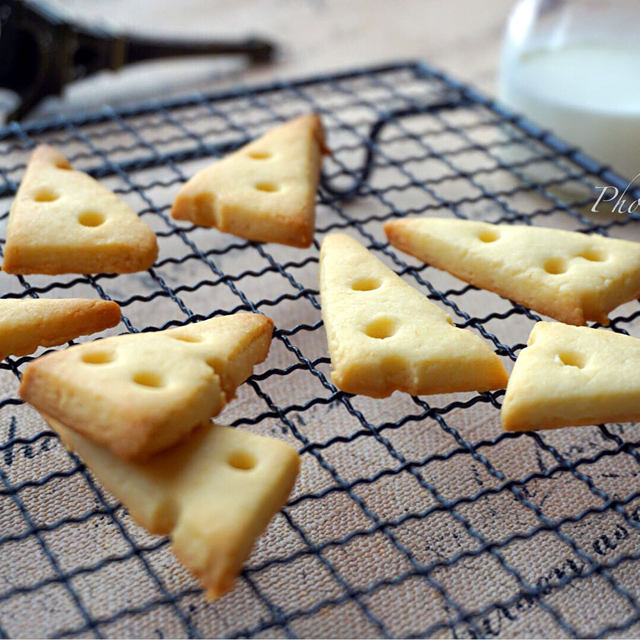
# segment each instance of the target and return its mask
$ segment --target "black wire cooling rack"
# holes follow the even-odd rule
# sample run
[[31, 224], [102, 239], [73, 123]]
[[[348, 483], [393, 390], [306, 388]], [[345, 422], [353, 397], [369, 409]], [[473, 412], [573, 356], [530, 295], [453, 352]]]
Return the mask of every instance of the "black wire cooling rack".
[[[504, 391], [413, 398], [400, 393], [380, 402], [339, 392], [331, 384], [317, 288], [318, 246], [331, 231], [348, 231], [465, 327], [481, 334], [508, 363], [514, 361], [538, 315], [414, 261], [389, 247], [380, 228], [385, 220], [403, 215], [436, 215], [553, 226], [629, 238], [637, 234], [636, 216], [592, 211], [598, 186], [612, 185], [624, 191], [625, 182], [583, 155], [470, 89], [420, 63], [405, 63], [146, 104], [138, 107], [0, 129], [0, 192], [3, 225], [31, 149], [46, 141], [130, 202], [159, 235], [160, 256], [155, 266], [144, 274], [49, 277], [0, 275], [3, 298], [83, 296], [116, 300], [122, 306], [122, 325], [109, 333], [158, 330], [244, 309], [268, 314], [277, 322], [271, 355], [220, 417], [229, 424], [288, 440], [302, 453], [302, 473], [290, 501], [258, 543], [234, 591], [216, 603], [206, 603], [195, 581], [172, 558], [167, 540], [145, 535], [16, 394], [21, 371], [35, 356], [5, 359], [0, 368], [0, 637], [40, 636], [247, 637], [288, 636], [448, 637], [637, 635], [640, 628], [640, 539], [639, 434], [636, 425], [612, 425], [522, 434], [502, 433], [498, 413]], [[167, 213], [180, 184], [200, 168], [286, 119], [313, 109], [323, 117], [333, 155], [327, 159], [319, 193], [316, 240], [310, 251], [258, 244], [172, 221]], [[638, 303], [618, 308], [610, 329], [637, 335]]]

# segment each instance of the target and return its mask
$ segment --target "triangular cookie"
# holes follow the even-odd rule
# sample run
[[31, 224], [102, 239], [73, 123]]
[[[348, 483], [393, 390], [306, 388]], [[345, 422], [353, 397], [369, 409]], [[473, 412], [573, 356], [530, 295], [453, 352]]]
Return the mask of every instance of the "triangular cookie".
[[199, 578], [209, 599], [215, 599], [230, 590], [255, 541], [271, 519], [283, 506], [294, 484], [299, 468], [299, 457], [296, 451], [282, 441], [223, 426], [208, 424], [200, 426], [183, 442], [143, 463], [136, 463], [124, 461], [53, 419], [43, 416], [70, 449], [78, 454], [106, 488], [126, 506], [134, 520], [152, 533], [171, 536], [173, 551], [182, 563]]
[[118, 324], [120, 320], [120, 308], [115, 302], [101, 300], [79, 299], [2, 299], [0, 303], [0, 361], [10, 355], [22, 356], [31, 353], [41, 346], [54, 346], [62, 344], [79, 336], [98, 332]]
[[397, 389], [416, 395], [474, 390], [481, 391], [505, 387], [507, 374], [499, 358], [483, 340], [468, 330], [456, 328], [446, 313], [405, 282], [352, 238], [343, 234], [330, 234], [323, 241], [320, 262], [320, 287], [323, 318], [327, 334], [335, 384], [343, 391], [384, 398]]
[[157, 241], [153, 232], [126, 203], [87, 174], [73, 169], [65, 157], [50, 146], [38, 146], [33, 153], [10, 211], [2, 269], [7, 273], [24, 274], [101, 273], [125, 273], [143, 270], [153, 265], [158, 253]]
[[261, 315], [244, 313], [209, 320], [166, 331], [123, 335], [77, 346], [45, 356], [31, 363], [25, 371], [20, 389], [21, 397], [40, 411], [126, 459], [143, 459], [178, 442], [200, 422], [218, 414], [234, 394], [236, 388], [251, 374], [253, 365], [264, 360], [268, 353], [273, 325], [271, 320]]
[[390, 242], [396, 247], [463, 280], [516, 301], [536, 311], [570, 324], [584, 325], [588, 320], [608, 324], [607, 313], [622, 303], [640, 297], [640, 243], [632, 242], [561, 230], [529, 226], [495, 225], [481, 222], [436, 218], [394, 220], [385, 224], [385, 231]]
[[315, 197], [321, 169], [321, 155], [325, 150], [322, 123], [316, 114], [296, 118], [272, 130], [211, 166], [200, 171], [182, 187], [174, 203], [171, 214], [175, 219], [188, 220], [199, 225], [216, 227], [221, 231], [231, 233], [253, 241], [274, 242], [297, 247], [309, 247], [313, 238], [315, 215]]
[[519, 355], [509, 381], [501, 413], [504, 430], [517, 431], [640, 420], [640, 340], [603, 329], [571, 326], [559, 323], [538, 322], [530, 334], [527, 347]]

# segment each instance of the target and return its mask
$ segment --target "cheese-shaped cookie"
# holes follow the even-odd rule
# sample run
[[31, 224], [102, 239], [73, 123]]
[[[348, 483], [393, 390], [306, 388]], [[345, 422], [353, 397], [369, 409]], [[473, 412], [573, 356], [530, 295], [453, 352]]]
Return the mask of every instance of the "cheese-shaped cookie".
[[262, 315], [245, 313], [213, 319], [166, 331], [123, 335], [72, 347], [40, 358], [26, 368], [20, 388], [20, 396], [37, 409], [125, 459], [142, 459], [169, 447], [184, 437], [200, 422], [218, 414], [234, 394], [236, 388], [251, 374], [253, 365], [264, 360], [268, 354], [273, 322]]
[[320, 262], [320, 287], [323, 319], [327, 334], [333, 372], [333, 382], [343, 391], [384, 398], [397, 389], [416, 395], [475, 390], [482, 391], [505, 387], [507, 374], [499, 358], [483, 340], [468, 330], [455, 327], [447, 314], [399, 277], [351, 237], [343, 234], [330, 234], [323, 241]]
[[509, 381], [501, 413], [504, 430], [519, 431], [640, 420], [640, 340], [603, 329], [571, 326], [559, 323], [538, 322], [530, 334], [527, 347], [519, 355]]
[[255, 241], [279, 243], [296, 247], [310, 247], [313, 238], [315, 215], [315, 197], [321, 169], [321, 155], [325, 150], [322, 124], [318, 115], [312, 114], [294, 119], [272, 130], [211, 166], [198, 172], [180, 189], [171, 212], [173, 218], [211, 227]]
[[275, 513], [282, 508], [294, 484], [299, 468], [299, 457], [296, 451], [282, 441], [223, 426], [208, 424], [200, 426], [183, 442], [143, 463], [126, 462], [53, 419], [43, 416], [69, 449], [76, 453], [109, 491], [126, 506], [135, 521], [153, 534], [171, 535], [172, 549], [179, 560], [201, 580], [208, 598], [215, 599], [230, 590], [257, 537], [261, 534]]
[[588, 320], [608, 324], [607, 313], [622, 303], [640, 297], [640, 243], [548, 228], [529, 226], [494, 225], [481, 222], [436, 218], [394, 220], [385, 224], [385, 231], [390, 242], [396, 247], [463, 280], [516, 301], [534, 310], [569, 324], [584, 325]]
[[10, 355], [20, 356], [30, 354], [40, 346], [56, 346], [82, 335], [98, 332], [118, 324], [120, 320], [120, 308], [116, 303], [111, 301], [69, 298], [71, 299], [0, 299], [0, 361]]
[[158, 254], [157, 240], [153, 232], [126, 203], [87, 174], [73, 169], [65, 157], [50, 146], [39, 146], [34, 151], [27, 166], [25, 174], [11, 207], [2, 267], [5, 272], [16, 274], [109, 273], [127, 273], [146, 269], [152, 266]]

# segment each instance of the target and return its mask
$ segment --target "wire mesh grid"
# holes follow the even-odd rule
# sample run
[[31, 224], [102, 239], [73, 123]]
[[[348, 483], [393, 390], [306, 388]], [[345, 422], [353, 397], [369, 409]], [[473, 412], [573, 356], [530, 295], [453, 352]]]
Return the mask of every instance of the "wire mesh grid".
[[[221, 416], [221, 422], [287, 440], [302, 453], [302, 471], [290, 500], [258, 542], [234, 590], [216, 603], [206, 603], [196, 583], [171, 556], [168, 540], [146, 535], [16, 393], [21, 371], [35, 356], [7, 359], [0, 366], [0, 637], [41, 636], [416, 637], [573, 636], [638, 635], [639, 623], [640, 494], [637, 426], [617, 424], [525, 434], [502, 433], [498, 422], [503, 391], [375, 400], [339, 392], [331, 383], [317, 287], [318, 248], [327, 232], [346, 230], [464, 326], [483, 336], [510, 367], [539, 316], [523, 307], [466, 284], [395, 251], [385, 241], [381, 222], [400, 215], [435, 215], [552, 226], [628, 238], [637, 235], [635, 216], [591, 212], [596, 186], [609, 183], [624, 189], [623, 181], [549, 135], [421, 63], [405, 63], [215, 94], [199, 95], [82, 117], [25, 125], [12, 124], [0, 130], [2, 225], [32, 147], [47, 141], [128, 201], [158, 234], [161, 255], [152, 269], [142, 274], [49, 277], [0, 275], [3, 297], [99, 297], [116, 300], [122, 308], [122, 325], [100, 335], [162, 329], [242, 310], [266, 313], [277, 323], [271, 353]], [[197, 170], [291, 116], [314, 110], [322, 116], [333, 155], [327, 159], [319, 193], [316, 239], [310, 251], [258, 244], [170, 220], [168, 211], [179, 186]], [[638, 301], [617, 309], [611, 330], [638, 335]]]

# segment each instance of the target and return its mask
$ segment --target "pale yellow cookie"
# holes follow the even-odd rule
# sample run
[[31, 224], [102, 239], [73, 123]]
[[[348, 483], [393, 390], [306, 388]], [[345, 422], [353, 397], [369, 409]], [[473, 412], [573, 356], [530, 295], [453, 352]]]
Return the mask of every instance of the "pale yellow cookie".
[[141, 464], [124, 461], [53, 419], [43, 416], [69, 449], [76, 453], [109, 491], [126, 506], [135, 521], [153, 534], [171, 535], [172, 549], [178, 558], [201, 582], [209, 599], [216, 599], [231, 589], [255, 541], [275, 514], [282, 508], [294, 484], [299, 468], [299, 457], [296, 451], [282, 441], [223, 426], [208, 424], [201, 425], [183, 442]]
[[571, 326], [559, 323], [538, 322], [529, 336], [528, 345], [519, 355], [509, 381], [501, 413], [504, 430], [519, 431], [640, 420], [640, 340], [603, 329]]
[[396, 247], [463, 280], [516, 301], [538, 312], [570, 324], [583, 325], [589, 320], [608, 325], [607, 313], [621, 304], [640, 296], [640, 243], [535, 226], [498, 225], [447, 218], [423, 218], [419, 219], [399, 219], [385, 223], [385, 231], [390, 242]]
[[143, 270], [152, 266], [158, 254], [157, 240], [153, 232], [126, 203], [87, 174], [73, 169], [65, 157], [50, 146], [38, 146], [32, 155], [10, 211], [2, 268], [6, 273], [23, 274], [101, 273], [125, 273]]
[[315, 218], [315, 197], [321, 169], [321, 156], [325, 150], [322, 123], [316, 114], [296, 118], [272, 130], [228, 156], [194, 175], [179, 191], [170, 214], [177, 220], [187, 220], [199, 225], [216, 227], [221, 231], [231, 233], [253, 241], [274, 242], [297, 247], [308, 247], [312, 243]]
[[217, 318], [166, 331], [123, 335], [77, 346], [45, 356], [33, 362], [26, 368], [20, 389], [20, 396], [37, 409], [125, 459], [143, 459], [176, 443], [184, 437], [200, 422], [218, 414], [234, 394], [235, 390], [252, 372], [253, 365], [264, 360], [268, 353], [273, 325], [271, 320], [261, 315], [244, 313]]
[[327, 334], [333, 372], [332, 377], [335, 384], [343, 391], [384, 398], [397, 389], [416, 395], [475, 390], [482, 391], [505, 387], [507, 374], [499, 358], [483, 340], [468, 330], [456, 328], [446, 313], [405, 282], [351, 237], [343, 234], [330, 234], [323, 241], [320, 262], [320, 287], [323, 319]]
[[54, 346], [62, 344], [79, 336], [98, 332], [118, 324], [120, 320], [120, 308], [116, 303], [111, 301], [69, 298], [71, 299], [0, 299], [0, 361], [10, 355], [22, 356], [31, 353], [41, 346]]

